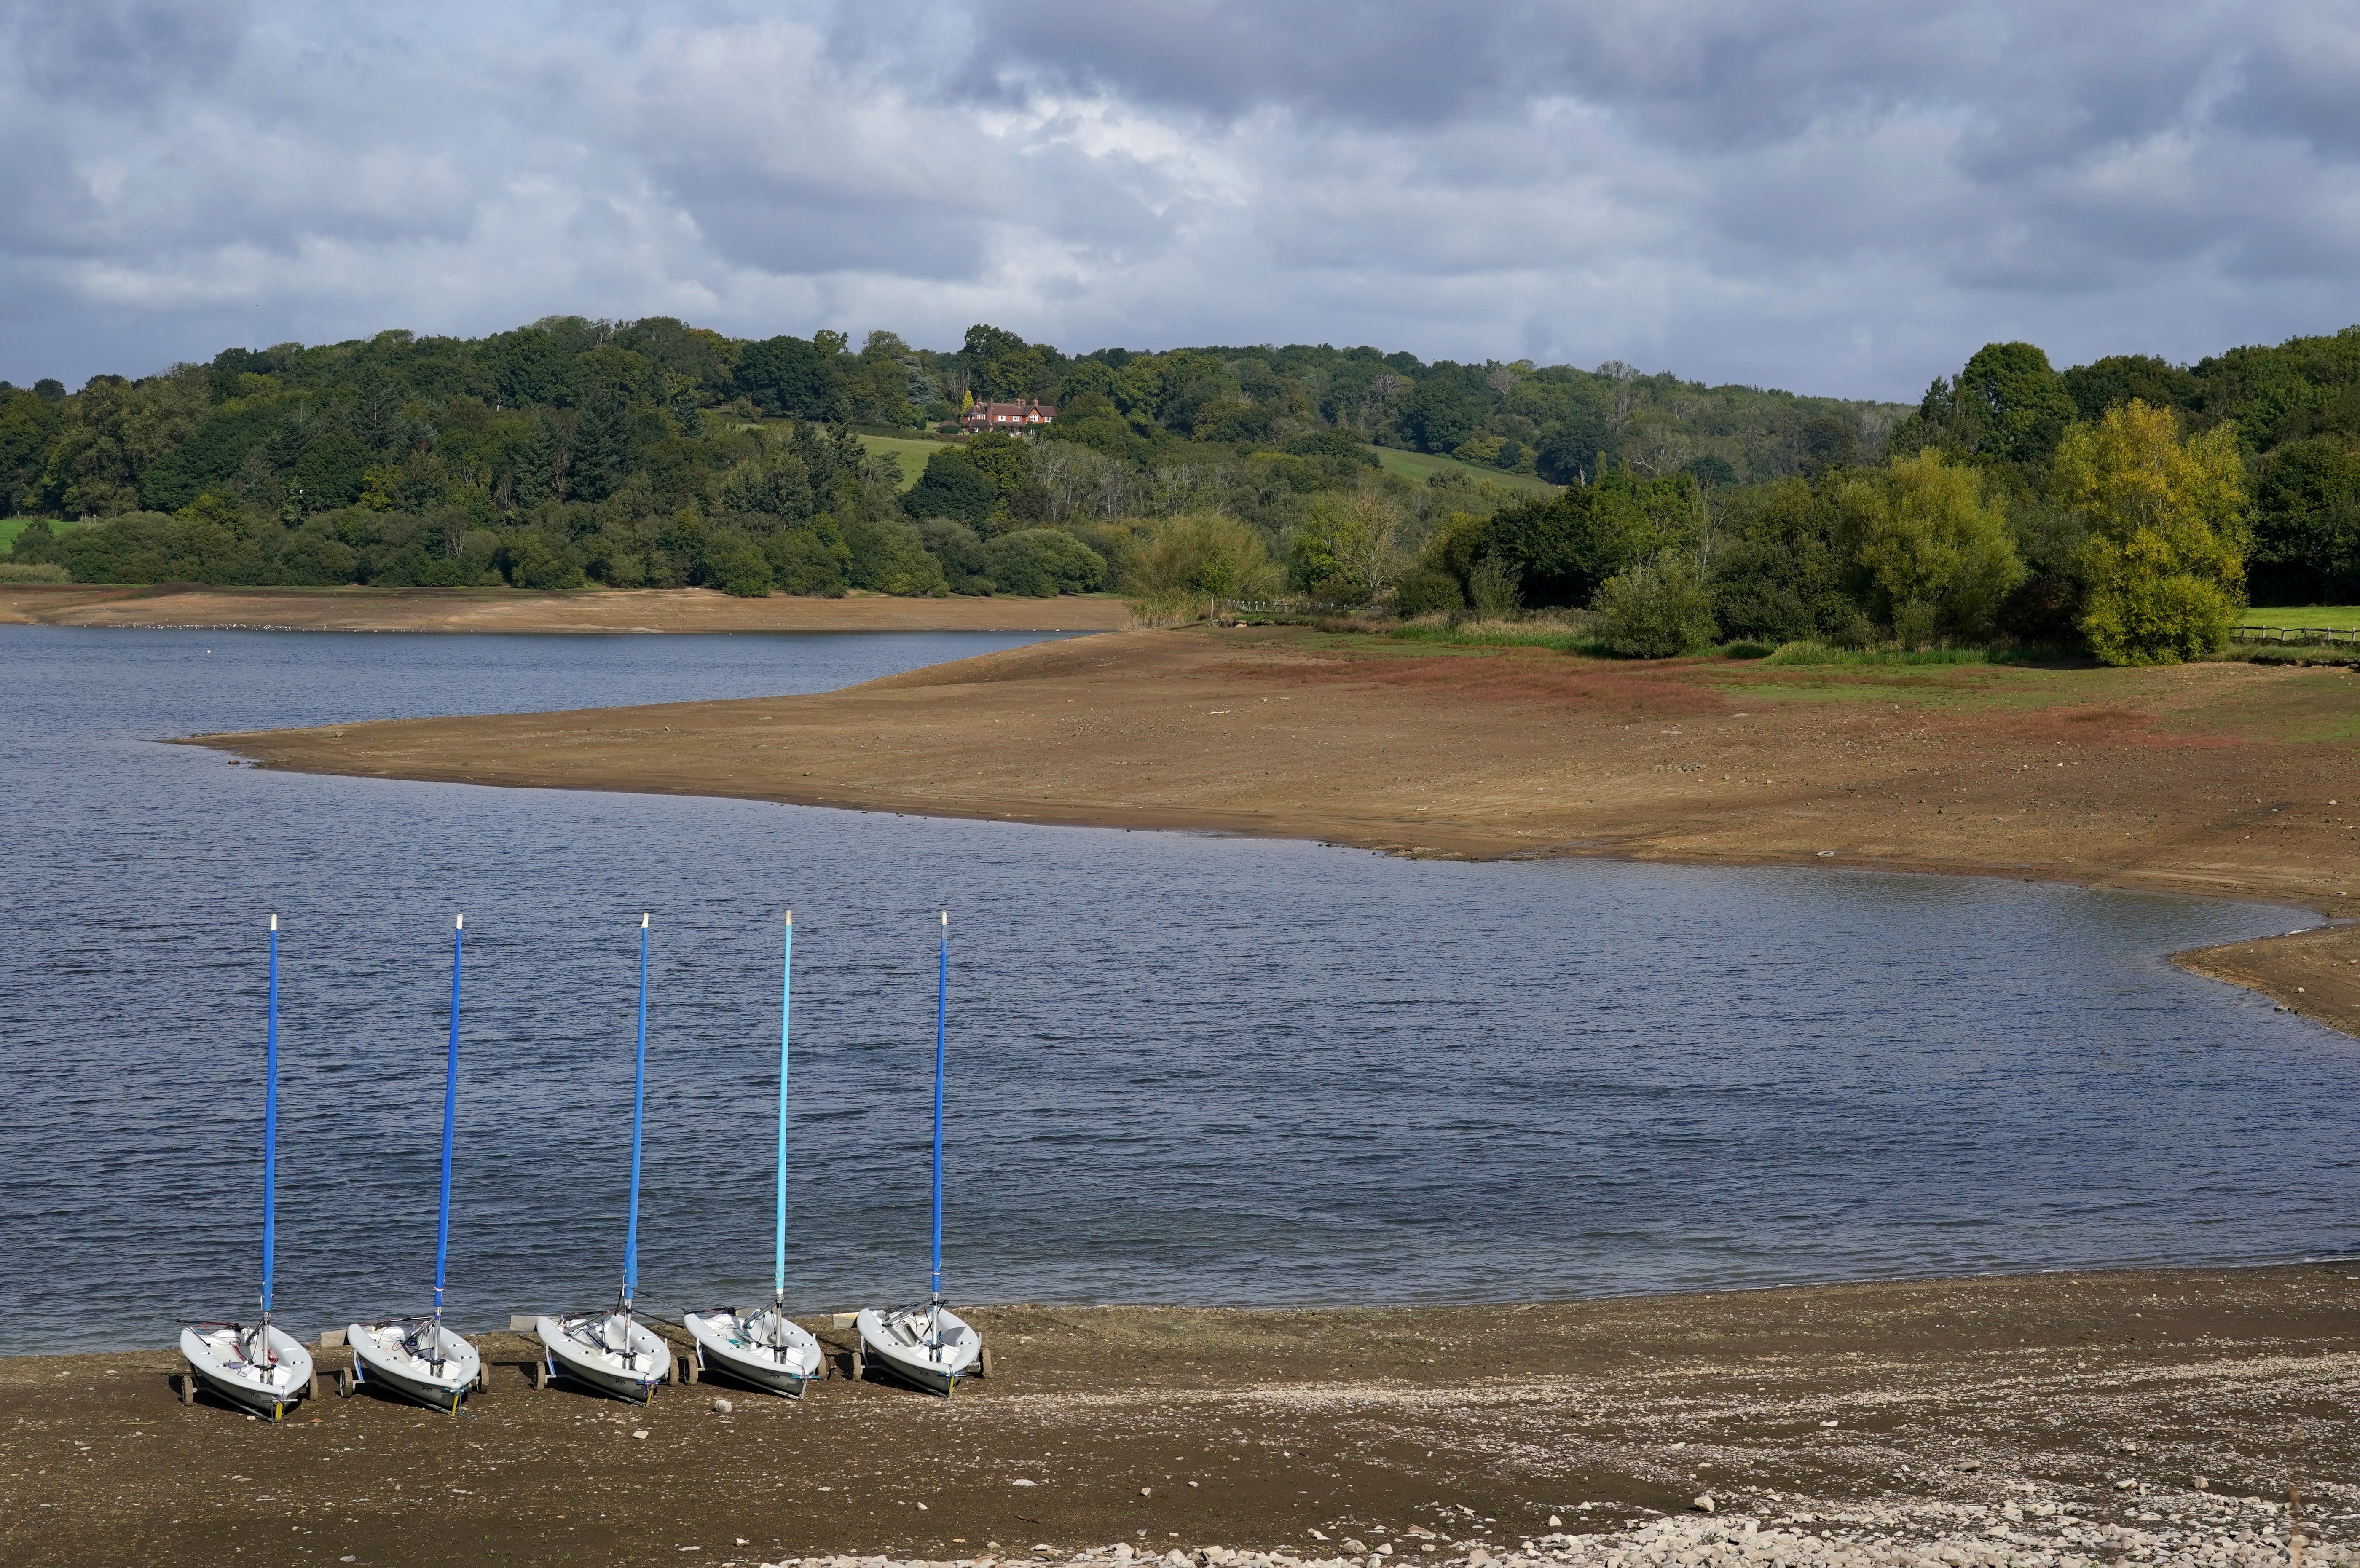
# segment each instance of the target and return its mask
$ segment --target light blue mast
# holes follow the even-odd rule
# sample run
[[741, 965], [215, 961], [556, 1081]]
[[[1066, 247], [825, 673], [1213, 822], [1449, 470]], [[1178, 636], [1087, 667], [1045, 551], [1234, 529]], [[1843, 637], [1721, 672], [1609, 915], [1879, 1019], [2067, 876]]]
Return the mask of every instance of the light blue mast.
[[279, 918], [275, 913], [269, 918], [269, 944], [267, 1023], [266, 1097], [264, 1138], [263, 1211], [260, 1355], [257, 1358], [267, 1365], [276, 1365], [268, 1338], [273, 1287], [275, 1239], [275, 1149], [278, 1061], [277, 1046]]
[[[453, 964], [450, 1010], [441, 1160], [440, 1193], [433, 1309], [433, 1325], [440, 1330], [444, 1300], [451, 1192], [456, 1083], [457, 1080], [462, 964], [464, 938], [464, 912], [454, 919]], [[439, 1356], [441, 1341], [439, 1331], [432, 1341]]]
[[932, 1302], [936, 1311], [938, 1325], [942, 1291], [943, 1171], [943, 1136], [945, 1034], [947, 978], [947, 909], [941, 915], [942, 928], [938, 976], [937, 1031], [934, 1099], [932, 1253]]
[[789, 1025], [792, 936], [792, 909], [785, 911], [782, 981], [781, 1050], [781, 1081], [779, 1103], [775, 1269], [774, 1274], [774, 1301], [782, 1319], [786, 1265], [788, 1149]]
[[650, 915], [642, 913], [633, 1131], [632, 1136], [629, 1204], [621, 1309], [628, 1315], [635, 1293], [637, 1271], [637, 1245], [641, 1170], [641, 1138], [643, 1123], [647, 1015], [647, 982]]

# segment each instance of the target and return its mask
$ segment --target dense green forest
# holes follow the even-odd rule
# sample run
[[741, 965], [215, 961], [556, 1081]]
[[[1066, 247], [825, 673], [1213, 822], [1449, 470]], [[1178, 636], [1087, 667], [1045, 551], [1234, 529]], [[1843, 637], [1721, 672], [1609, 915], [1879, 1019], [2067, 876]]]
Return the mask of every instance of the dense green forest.
[[[708, 584], [738, 592], [1041, 592], [1114, 585], [1150, 523], [1204, 513], [1244, 521], [1278, 560], [1314, 514], [1371, 485], [1415, 527], [1453, 509], [1490, 509], [1507, 495], [1463, 472], [1434, 495], [1378, 475], [1371, 445], [1450, 454], [1482, 471], [1576, 484], [1613, 467], [1652, 475], [1687, 471], [1713, 486], [1771, 478], [1874, 451], [1901, 408], [1688, 384], [1629, 370], [1433, 363], [1368, 348], [1209, 348], [1074, 355], [979, 324], [956, 352], [920, 351], [880, 331], [856, 351], [837, 333], [742, 342], [663, 318], [619, 324], [562, 317], [474, 342], [388, 332], [367, 342], [243, 350], [137, 381], [100, 376], [81, 390], [0, 387], [0, 477], [9, 513], [98, 526], [25, 529], [10, 561], [54, 565], [77, 580], [553, 586]], [[955, 422], [970, 398], [1039, 397], [1060, 408], [1050, 440], [946, 441], [921, 475], [897, 475], [848, 433], [915, 433]]]
[[[387, 332], [363, 343], [235, 350], [146, 378], [0, 387], [0, 478], [9, 516], [26, 517], [0, 574], [78, 581], [555, 587], [705, 584], [733, 593], [1048, 593], [1116, 588], [1150, 600], [1290, 593], [1448, 615], [1561, 605], [1605, 610], [1633, 652], [1724, 638], [1844, 643], [2006, 637], [2156, 658], [2202, 650], [2239, 604], [2360, 598], [2360, 330], [2232, 351], [2190, 366], [2125, 355], [2060, 371], [2032, 344], [1989, 344], [1912, 408], [1645, 376], [1630, 368], [1457, 363], [1325, 345], [1065, 353], [978, 324], [954, 353], [915, 349], [890, 332], [743, 341], [662, 318], [621, 323], [556, 318], [475, 341]], [[1040, 437], [955, 434], [968, 402], [1018, 397], [1055, 403], [1056, 423]], [[1425, 485], [1380, 469], [1385, 446], [1459, 459]], [[914, 474], [861, 436], [943, 434]]]

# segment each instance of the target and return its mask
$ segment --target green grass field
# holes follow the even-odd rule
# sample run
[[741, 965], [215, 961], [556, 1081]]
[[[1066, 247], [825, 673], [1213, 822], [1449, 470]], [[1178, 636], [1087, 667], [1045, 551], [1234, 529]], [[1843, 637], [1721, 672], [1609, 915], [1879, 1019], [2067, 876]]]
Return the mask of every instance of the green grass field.
[[[0, 518], [0, 553], [5, 553], [12, 547], [17, 536], [32, 522], [38, 519], [25, 517]], [[80, 526], [79, 520], [67, 520], [50, 519], [52, 530], [60, 532]]]
[[2248, 609], [2236, 615], [2236, 624], [2285, 628], [2350, 630], [2360, 629], [2360, 606], [2300, 606]]
[[1441, 473], [1452, 473], [1479, 480], [1491, 480], [1518, 492], [1541, 496], [1554, 495], [1558, 487], [1535, 477], [1506, 473], [1494, 468], [1465, 463], [1451, 457], [1412, 452], [1393, 448], [1371, 448], [1385, 472], [1401, 474], [1422, 483]]
[[863, 434], [860, 439], [872, 453], [881, 454], [890, 452], [899, 457], [901, 470], [901, 488], [907, 491], [917, 483], [931, 454], [948, 443], [922, 438], [904, 438]]

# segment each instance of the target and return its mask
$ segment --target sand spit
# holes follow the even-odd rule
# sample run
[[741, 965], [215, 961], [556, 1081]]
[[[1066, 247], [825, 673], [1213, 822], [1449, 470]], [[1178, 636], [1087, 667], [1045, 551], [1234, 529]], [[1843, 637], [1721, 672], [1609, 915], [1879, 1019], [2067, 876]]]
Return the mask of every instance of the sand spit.
[[1700, 1568], [1705, 1564], [1896, 1564], [1907, 1568], [2072, 1568], [2122, 1561], [2251, 1568], [2289, 1561], [2288, 1488], [2301, 1488], [2311, 1563], [2344, 1563], [2360, 1518], [2360, 1266], [2316, 1266], [1899, 1282], [1515, 1306], [1279, 1311], [1024, 1307], [974, 1310], [998, 1354], [995, 1375], [948, 1401], [833, 1377], [799, 1404], [710, 1383], [665, 1388], [645, 1408], [527, 1386], [521, 1337], [482, 1335], [492, 1383], [463, 1419], [371, 1398], [323, 1399], [277, 1428], [216, 1407], [176, 1403], [169, 1352], [0, 1359], [0, 1560], [64, 1564], [590, 1563], [1197, 1563], [1218, 1568], [1436, 1564]]
[[861, 594], [835, 599], [780, 595], [747, 600], [704, 589], [539, 592], [492, 589], [228, 588], [167, 583], [154, 587], [0, 585], [0, 623], [142, 628], [349, 631], [556, 633], [716, 633], [1113, 630], [1131, 624], [1127, 605], [1112, 598], [902, 598]]
[[[2218, 664], [2134, 670], [1977, 666], [1785, 669], [1701, 659], [1632, 665], [1525, 649], [1457, 649], [1288, 628], [1195, 629], [1077, 639], [957, 661], [823, 695], [554, 713], [408, 721], [199, 738], [277, 768], [512, 786], [702, 794], [933, 815], [1306, 838], [1416, 856], [1474, 858], [1581, 855], [1699, 863], [1778, 864], [2010, 877], [2278, 902], [2338, 915], [2359, 895], [2360, 757], [2352, 744], [2355, 691], [2350, 671]], [[2189, 958], [2191, 966], [2265, 990], [2285, 1007], [2349, 1029], [2360, 1019], [2359, 934], [2339, 929], [2297, 949], [2247, 946]]]

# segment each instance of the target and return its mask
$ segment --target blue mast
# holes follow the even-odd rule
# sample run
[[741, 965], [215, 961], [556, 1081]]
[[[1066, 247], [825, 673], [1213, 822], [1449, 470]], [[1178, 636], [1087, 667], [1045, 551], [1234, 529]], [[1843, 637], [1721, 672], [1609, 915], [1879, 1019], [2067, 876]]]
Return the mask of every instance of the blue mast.
[[[438, 1329], [444, 1301], [459, 1035], [461, 967], [464, 939], [464, 912], [454, 919], [453, 966], [449, 1028], [441, 1163], [440, 1206], [438, 1224], [433, 1313]], [[440, 1341], [438, 1334], [434, 1342], [439, 1350]]]
[[941, 1299], [943, 1204], [943, 1135], [945, 1036], [947, 977], [947, 910], [943, 911], [938, 979], [937, 1034], [934, 1102], [932, 1296], [937, 1308]]
[[275, 1148], [276, 1116], [279, 917], [270, 915], [268, 1003], [264, 1157], [263, 1270], [260, 1302], [262, 1357], [267, 1365], [276, 1362], [268, 1345], [268, 1324], [272, 1301], [275, 1231]]
[[623, 1310], [628, 1312], [635, 1291], [637, 1269], [637, 1233], [639, 1203], [645, 1072], [648, 953], [650, 915], [642, 913], [638, 1015], [638, 1034], [629, 1204], [622, 1301]]
[[785, 912], [782, 975], [781, 1073], [778, 1134], [775, 1290], [775, 1301], [783, 1317], [787, 1222], [787, 1131], [789, 1066], [789, 1022], [792, 934], [791, 909]]

